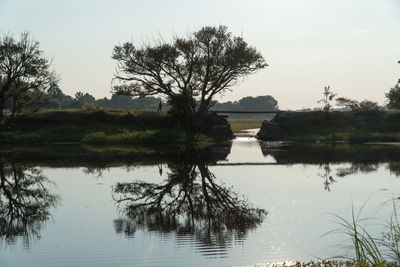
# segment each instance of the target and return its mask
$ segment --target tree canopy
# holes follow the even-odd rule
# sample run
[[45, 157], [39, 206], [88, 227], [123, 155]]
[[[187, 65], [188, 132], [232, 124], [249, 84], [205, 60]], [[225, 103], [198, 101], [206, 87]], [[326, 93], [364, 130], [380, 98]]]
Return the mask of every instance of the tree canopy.
[[230, 90], [239, 79], [267, 66], [261, 53], [246, 43], [242, 37], [233, 36], [228, 30], [226, 26], [212, 27], [208, 26], [200, 29], [184, 38], [174, 37], [172, 42], [160, 41], [139, 47], [129, 42], [114, 47], [112, 58], [118, 61], [114, 81], [113, 93], [134, 96], [143, 96], [156, 95], [165, 97], [174, 109], [181, 114], [186, 114], [185, 119], [190, 119], [195, 114], [203, 116], [211, 106], [213, 97]]
[[[233, 101], [223, 102], [222, 103], [215, 101], [211, 109], [213, 111], [221, 111], [225, 110], [236, 111], [249, 111], [272, 110], [279, 110], [278, 102], [274, 97], [269, 95], [261, 96], [252, 97], [250, 96], [244, 97], [237, 101]], [[273, 117], [273, 114], [230, 114], [229, 117], [232, 118], [262, 118]]]
[[388, 93], [385, 94], [386, 98], [387, 98], [388, 102], [387, 106], [391, 109], [400, 109], [400, 78], [398, 82], [393, 88], [390, 89]]
[[343, 97], [340, 97], [336, 99], [337, 105], [343, 107], [350, 109], [352, 111], [365, 111], [363, 112], [370, 111], [377, 111], [379, 110], [379, 106], [377, 102], [375, 102], [367, 100], [359, 101]]
[[22, 109], [35, 103], [38, 98], [44, 92], [52, 85], [57, 82], [58, 78], [54, 72], [50, 70], [50, 61], [44, 57], [44, 53], [39, 49], [39, 42], [31, 39], [28, 33], [22, 33], [18, 41], [11, 35], [5, 35], [0, 38], [0, 123], [5, 118], [3, 113], [6, 101], [11, 98], [12, 100], [12, 114]]

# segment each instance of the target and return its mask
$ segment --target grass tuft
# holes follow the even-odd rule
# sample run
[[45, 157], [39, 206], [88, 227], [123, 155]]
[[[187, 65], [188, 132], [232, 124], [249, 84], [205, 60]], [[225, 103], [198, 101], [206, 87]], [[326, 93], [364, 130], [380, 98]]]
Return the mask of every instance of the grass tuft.
[[[337, 222], [340, 227], [339, 232], [346, 234], [351, 240], [355, 258], [353, 261], [357, 266], [376, 266], [380, 267], [387, 266], [399, 266], [400, 262], [400, 227], [395, 200], [393, 197], [393, 212], [390, 221], [385, 225], [386, 233], [381, 237], [374, 237], [367, 231], [365, 227], [361, 225], [361, 221], [366, 221], [371, 219], [360, 219], [361, 212], [365, 205], [365, 203], [356, 215], [353, 206], [352, 209], [351, 219], [347, 220], [339, 215], [333, 215], [339, 220]], [[337, 231], [332, 231], [329, 233], [336, 232]], [[389, 263], [386, 259], [390, 259]]]

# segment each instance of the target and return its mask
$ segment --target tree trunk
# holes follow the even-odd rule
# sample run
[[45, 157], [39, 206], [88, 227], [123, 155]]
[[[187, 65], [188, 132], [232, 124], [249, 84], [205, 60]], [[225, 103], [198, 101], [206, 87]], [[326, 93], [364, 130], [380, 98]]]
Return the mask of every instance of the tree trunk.
[[16, 112], [17, 97], [15, 95], [13, 98], [12, 107], [11, 120], [14, 119]]
[[201, 102], [199, 107], [197, 111], [197, 116], [198, 116], [200, 120], [204, 120], [206, 117], [208, 111], [209, 101], [205, 100]]
[[3, 122], [4, 118], [4, 113], [3, 115], [4, 109], [4, 97], [2, 96], [0, 96], [0, 124]]
[[176, 96], [170, 98], [169, 103], [172, 107], [169, 112], [172, 116], [174, 116], [176, 120], [181, 126], [190, 128], [192, 125], [193, 109], [190, 101], [191, 100], [184, 96], [186, 95], [174, 95]]

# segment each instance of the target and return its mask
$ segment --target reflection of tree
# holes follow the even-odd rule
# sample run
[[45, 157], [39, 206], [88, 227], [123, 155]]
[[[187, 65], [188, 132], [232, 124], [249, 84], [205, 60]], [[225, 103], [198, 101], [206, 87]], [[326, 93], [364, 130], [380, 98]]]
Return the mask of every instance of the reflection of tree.
[[113, 190], [115, 199], [119, 204], [124, 203], [124, 211], [129, 219], [120, 219], [115, 221], [115, 228], [118, 233], [123, 232], [127, 235], [133, 235], [137, 227], [145, 226], [149, 231], [170, 232], [175, 232], [179, 235], [189, 235], [193, 236], [207, 246], [215, 246], [226, 247], [233, 239], [243, 240], [249, 230], [258, 226], [262, 221], [265, 214], [264, 210], [251, 207], [247, 201], [241, 198], [229, 188], [217, 183], [215, 177], [204, 163], [196, 164], [186, 162], [169, 165], [168, 179], [162, 184], [149, 183], [141, 181], [129, 183], [118, 183]]
[[[341, 167], [336, 169], [336, 176], [341, 178], [349, 175], [353, 175], [358, 173], [362, 173], [364, 174], [377, 171], [379, 167], [379, 163], [360, 163], [354, 162], [348, 167]], [[324, 188], [326, 191], [330, 191], [330, 187], [332, 184], [337, 182], [337, 180], [331, 175], [332, 171], [329, 161], [327, 163], [320, 165], [323, 170], [323, 173], [318, 175], [324, 179]]]
[[398, 162], [392, 161], [388, 163], [387, 169], [389, 169], [390, 173], [396, 176], [397, 177], [399, 177], [400, 175], [400, 162]]
[[330, 192], [330, 187], [333, 183], [337, 182], [336, 181], [331, 174], [332, 169], [331, 171], [330, 164], [328, 163], [324, 163], [326, 164], [321, 165], [322, 170], [323, 168], [323, 172], [322, 174], [318, 174], [318, 176], [322, 177], [324, 180], [324, 189], [329, 192]]
[[379, 167], [379, 163], [360, 163], [354, 162], [356, 163], [351, 163], [351, 165], [350, 167], [342, 168], [338, 168], [337, 171], [337, 176], [342, 177], [344, 177], [348, 175], [351, 175], [359, 173], [367, 174], [368, 173], [375, 172], [377, 171]]
[[0, 159], [0, 240], [5, 241], [8, 245], [16, 242], [17, 237], [23, 237], [24, 246], [29, 246], [31, 237], [40, 238], [40, 234], [41, 224], [49, 218], [49, 209], [57, 204], [58, 197], [50, 194], [45, 185], [50, 181], [43, 175], [39, 169], [32, 167], [26, 167], [13, 163], [6, 163]]

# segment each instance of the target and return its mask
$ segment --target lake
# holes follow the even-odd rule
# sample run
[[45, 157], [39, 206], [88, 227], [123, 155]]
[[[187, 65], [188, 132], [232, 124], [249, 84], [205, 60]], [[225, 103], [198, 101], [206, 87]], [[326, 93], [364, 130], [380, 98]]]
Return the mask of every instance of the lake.
[[383, 233], [382, 220], [389, 219], [393, 209], [390, 200], [397, 197], [400, 187], [400, 145], [370, 145], [271, 143], [261, 142], [253, 138], [241, 137], [223, 145], [199, 151], [167, 153], [149, 153], [121, 148], [104, 149], [63, 146], [23, 151], [3, 151], [0, 156], [0, 266], [246, 266], [288, 260], [305, 261], [353, 254], [348, 247], [351, 243], [343, 233], [328, 233], [339, 227], [337, 215], [347, 219], [351, 219], [352, 207], [357, 212], [362, 209], [360, 218], [374, 218], [365, 222], [370, 232], [377, 236]]

